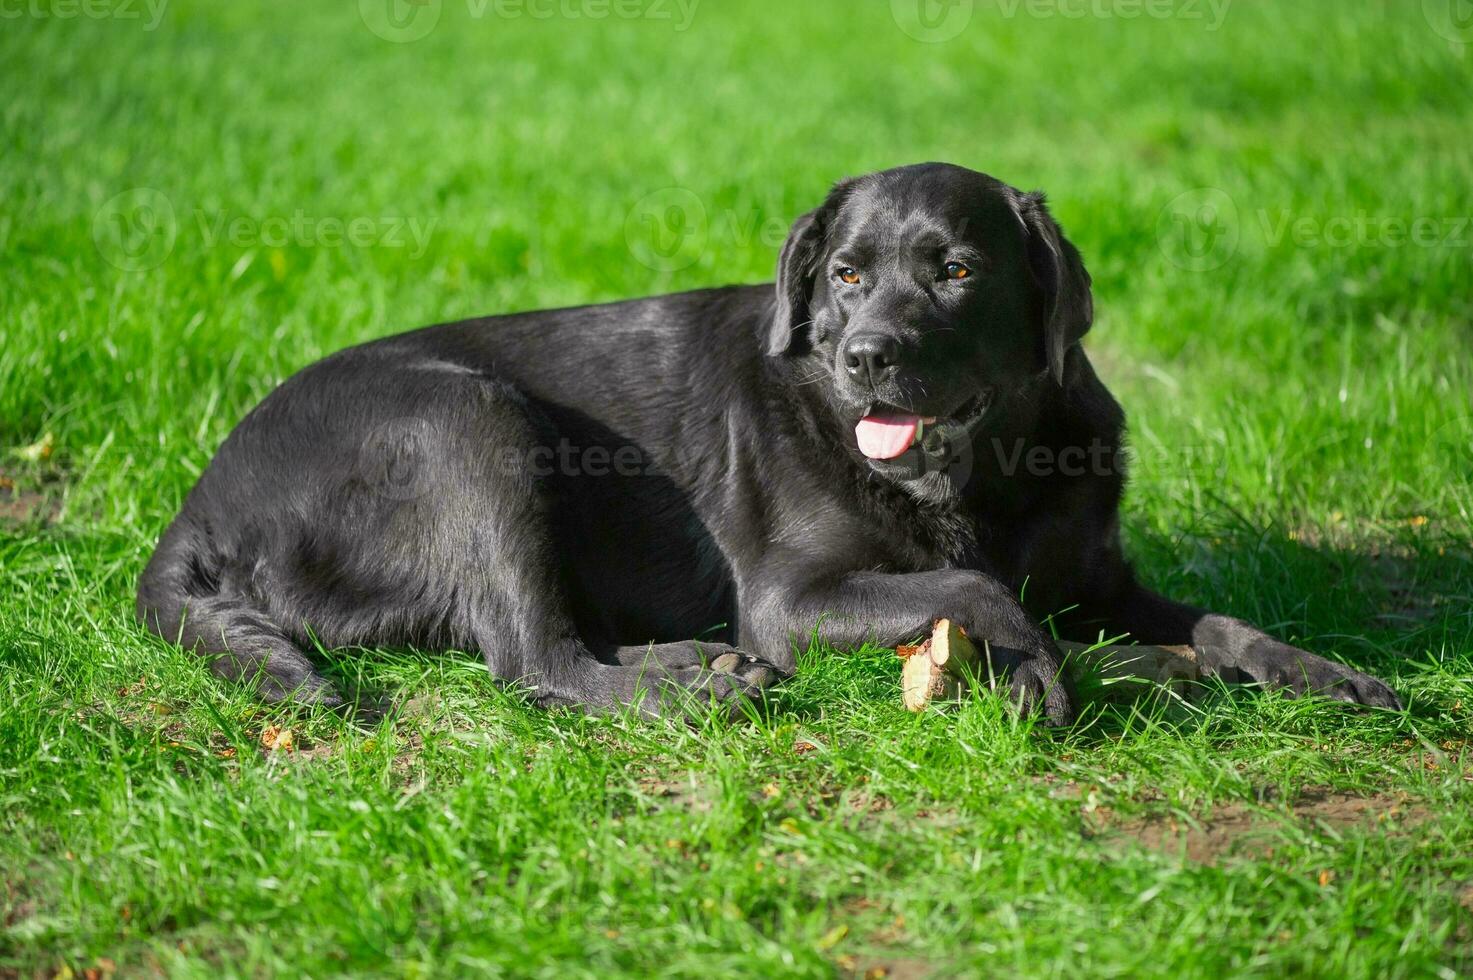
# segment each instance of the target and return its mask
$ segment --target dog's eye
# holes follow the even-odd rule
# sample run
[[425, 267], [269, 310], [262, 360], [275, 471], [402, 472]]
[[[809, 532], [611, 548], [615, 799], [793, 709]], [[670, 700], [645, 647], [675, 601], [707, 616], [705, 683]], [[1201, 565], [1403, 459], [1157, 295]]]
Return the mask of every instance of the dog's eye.
[[971, 269], [967, 266], [958, 262], [949, 262], [944, 266], [945, 278], [955, 280], [968, 278], [972, 273]]
[[843, 282], [847, 284], [857, 284], [860, 280], [860, 275], [855, 269], [846, 266], [835, 269], [835, 275]]

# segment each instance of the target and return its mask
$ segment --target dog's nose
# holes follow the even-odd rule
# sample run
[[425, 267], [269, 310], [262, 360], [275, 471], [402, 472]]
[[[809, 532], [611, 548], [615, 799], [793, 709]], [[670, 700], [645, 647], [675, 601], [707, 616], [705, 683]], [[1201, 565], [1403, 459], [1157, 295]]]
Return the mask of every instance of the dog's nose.
[[851, 337], [844, 345], [843, 358], [846, 371], [853, 381], [874, 387], [898, 372], [901, 349], [898, 341], [890, 335], [879, 333], [862, 333]]

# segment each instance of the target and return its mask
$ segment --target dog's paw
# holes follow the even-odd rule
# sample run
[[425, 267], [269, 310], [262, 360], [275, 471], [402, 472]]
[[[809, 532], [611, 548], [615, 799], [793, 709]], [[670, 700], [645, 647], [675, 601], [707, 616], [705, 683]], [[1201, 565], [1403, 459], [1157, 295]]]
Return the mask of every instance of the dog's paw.
[[[695, 640], [618, 646], [605, 648], [596, 651], [598, 658], [603, 662], [652, 670], [670, 670], [692, 667], [712, 666], [719, 660], [727, 664], [734, 663], [733, 656], [739, 661], [746, 655], [728, 644]], [[731, 669], [721, 668], [718, 672], [731, 673]]]
[[1076, 716], [1073, 699], [1064, 678], [1060, 664], [1043, 657], [1032, 657], [1010, 667], [1005, 679], [1011, 700], [1024, 716], [1035, 716], [1048, 727], [1062, 727], [1071, 724]]
[[1232, 663], [1216, 671], [1224, 680], [1257, 684], [1284, 690], [1289, 696], [1316, 695], [1340, 701], [1401, 711], [1404, 704], [1392, 689], [1379, 679], [1281, 642], [1267, 639], [1254, 643]]
[[656, 657], [643, 657], [638, 664], [610, 664], [590, 659], [584, 670], [569, 674], [523, 678], [539, 706], [567, 708], [592, 714], [618, 713], [630, 709], [646, 717], [690, 717], [725, 708], [732, 717], [739, 717], [752, 702], [761, 702], [763, 693], [782, 679], [784, 674], [772, 663], [729, 648], [694, 665], [671, 667]]
[[783, 680], [783, 674], [776, 666], [758, 658], [733, 649], [712, 659], [707, 666], [683, 668], [665, 672], [658, 683], [658, 698], [661, 714], [700, 712], [711, 708], [724, 709], [733, 717], [739, 717], [747, 704], [761, 702], [764, 692]]

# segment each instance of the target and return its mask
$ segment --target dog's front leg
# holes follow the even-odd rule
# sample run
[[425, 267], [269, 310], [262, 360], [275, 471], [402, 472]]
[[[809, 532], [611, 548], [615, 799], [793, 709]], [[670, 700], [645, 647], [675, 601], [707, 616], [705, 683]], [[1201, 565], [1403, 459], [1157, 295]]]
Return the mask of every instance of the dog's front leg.
[[1139, 585], [1128, 572], [1122, 572], [1120, 585], [1108, 591], [1112, 598], [1082, 603], [1074, 627], [1065, 630], [1075, 639], [1091, 642], [1102, 630], [1107, 637], [1128, 633], [1131, 640], [1153, 644], [1191, 644], [1207, 674], [1235, 683], [1253, 683], [1283, 689], [1293, 695], [1317, 694], [1339, 700], [1400, 710], [1403, 704], [1394, 692], [1381, 680], [1287, 644], [1244, 621], [1229, 616], [1212, 613], [1167, 598]]
[[790, 556], [770, 564], [743, 586], [739, 614], [741, 646], [764, 659], [790, 670], [795, 662], [795, 644], [807, 644], [812, 635], [837, 648], [855, 648], [867, 642], [890, 646], [928, 634], [935, 619], [948, 617], [963, 626], [978, 645], [987, 647], [993, 671], [1008, 684], [1015, 702], [1026, 712], [1039, 711], [1049, 724], [1062, 725], [1073, 719], [1072, 697], [1062, 673], [1060, 655], [1054, 643], [1003, 584], [982, 572], [950, 569], [901, 574], [826, 571], [807, 563], [794, 563]]

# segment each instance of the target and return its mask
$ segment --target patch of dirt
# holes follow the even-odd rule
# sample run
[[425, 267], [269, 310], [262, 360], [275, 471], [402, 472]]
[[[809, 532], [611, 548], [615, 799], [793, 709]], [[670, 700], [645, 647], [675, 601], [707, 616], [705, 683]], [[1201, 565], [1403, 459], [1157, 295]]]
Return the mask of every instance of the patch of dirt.
[[24, 881], [4, 880], [4, 898], [0, 902], [0, 924], [7, 930], [37, 914], [41, 904], [23, 887]]
[[687, 778], [673, 779], [652, 775], [642, 776], [636, 783], [640, 795], [659, 800], [663, 803], [684, 808], [694, 813], [709, 812], [713, 807], [711, 791], [693, 774]]
[[854, 812], [871, 818], [895, 809], [895, 804], [890, 798], [866, 787], [852, 790], [843, 794], [842, 801], [845, 807]]
[[434, 690], [427, 690], [397, 704], [397, 709], [400, 717], [407, 719], [434, 719], [443, 713], [444, 708], [442, 692]]
[[933, 975], [937, 967], [928, 961], [915, 958], [874, 957], [842, 957], [838, 964], [841, 976], [855, 978], [859, 980], [922, 980]]
[[1379, 793], [1366, 797], [1321, 790], [1306, 790], [1287, 812], [1260, 809], [1240, 802], [1217, 806], [1201, 820], [1159, 816], [1117, 820], [1110, 807], [1100, 807], [1085, 815], [1089, 835], [1114, 843], [1125, 843], [1170, 856], [1183, 856], [1190, 862], [1213, 865], [1235, 858], [1263, 859], [1272, 857], [1276, 849], [1284, 844], [1286, 828], [1334, 832], [1376, 828], [1393, 833], [1408, 831], [1431, 817], [1426, 807], [1401, 794]]
[[60, 514], [61, 504], [58, 493], [52, 488], [33, 480], [23, 480], [0, 469], [0, 525], [53, 524]]

